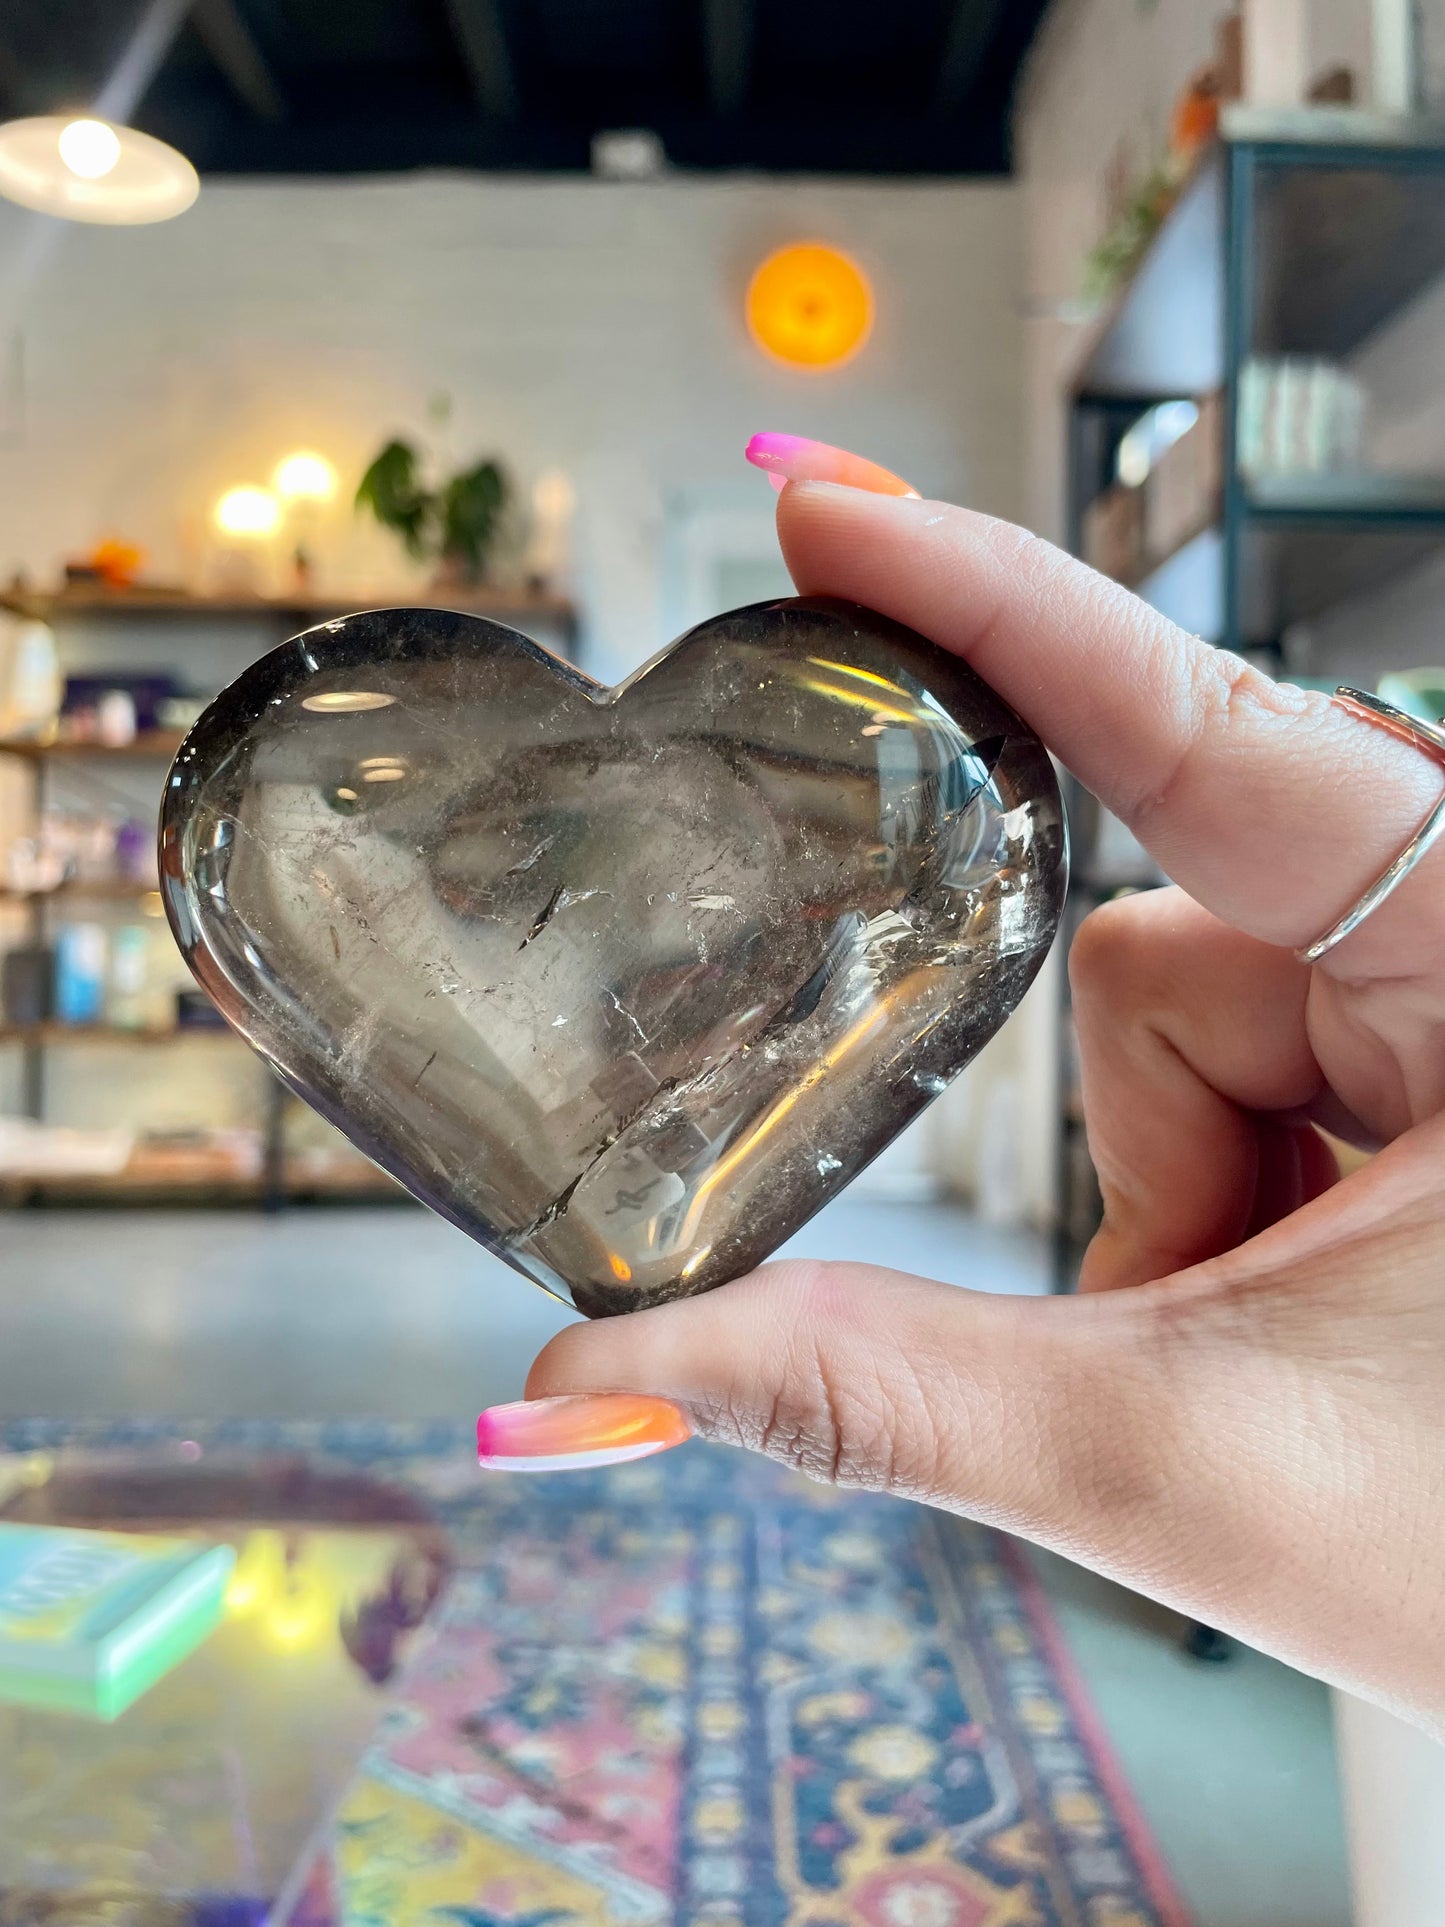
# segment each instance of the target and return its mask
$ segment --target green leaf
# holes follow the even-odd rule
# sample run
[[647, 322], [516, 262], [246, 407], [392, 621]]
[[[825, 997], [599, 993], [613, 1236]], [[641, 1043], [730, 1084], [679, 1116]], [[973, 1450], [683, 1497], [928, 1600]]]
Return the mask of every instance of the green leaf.
[[471, 575], [481, 575], [510, 497], [510, 487], [504, 471], [495, 460], [486, 460], [450, 479], [443, 492], [440, 507], [442, 553], [462, 563]]
[[430, 551], [429, 532], [439, 507], [433, 494], [422, 486], [418, 474], [418, 455], [413, 445], [395, 438], [383, 446], [363, 476], [356, 491], [355, 508], [369, 511], [379, 524], [400, 534], [408, 553], [419, 560]]

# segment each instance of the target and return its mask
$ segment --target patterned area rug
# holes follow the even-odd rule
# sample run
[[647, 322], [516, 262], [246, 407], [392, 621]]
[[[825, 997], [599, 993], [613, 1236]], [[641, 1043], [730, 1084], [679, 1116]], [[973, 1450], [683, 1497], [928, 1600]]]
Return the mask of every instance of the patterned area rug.
[[[358, 1775], [290, 1927], [1184, 1927], [1182, 1911], [1023, 1555], [1003, 1536], [897, 1500], [831, 1492], [748, 1456], [702, 1445], [613, 1472], [532, 1478], [478, 1475], [466, 1438], [445, 1427], [216, 1427], [201, 1437], [324, 1452], [405, 1482], [428, 1498], [452, 1533], [460, 1569]], [[8, 1427], [10, 1446], [54, 1445], [59, 1428]]]

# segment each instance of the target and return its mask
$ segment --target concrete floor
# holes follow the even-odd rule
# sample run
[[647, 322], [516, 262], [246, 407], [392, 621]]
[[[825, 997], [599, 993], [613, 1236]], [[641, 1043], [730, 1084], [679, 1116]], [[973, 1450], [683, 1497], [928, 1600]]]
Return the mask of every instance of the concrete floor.
[[[386, 1206], [357, 1211], [297, 1210], [272, 1219], [253, 1212], [25, 1212], [0, 1216], [0, 1416], [456, 1418], [520, 1394], [531, 1358], [573, 1314], [439, 1219], [417, 1208]], [[1028, 1292], [1047, 1289], [1043, 1241], [989, 1229], [955, 1206], [843, 1201], [816, 1218], [784, 1251], [894, 1265], [979, 1289]]]
[[[379, 1207], [366, 1211], [299, 1211], [272, 1221], [250, 1213], [21, 1213], [0, 1217], [0, 1416], [458, 1417], [519, 1393], [532, 1355], [572, 1315], [439, 1221], [416, 1209]], [[1224, 1666], [1205, 1666], [1183, 1655], [1177, 1617], [1050, 1555], [1035, 1556], [1113, 1742], [1198, 1927], [1348, 1927], [1349, 1914], [1327, 1697], [1323, 1689], [1257, 1654], [1242, 1652]], [[788, 1248], [804, 1254], [888, 1263], [981, 1289], [1039, 1293], [1048, 1287], [1043, 1241], [990, 1229], [954, 1206], [873, 1202], [853, 1196], [827, 1209]]]

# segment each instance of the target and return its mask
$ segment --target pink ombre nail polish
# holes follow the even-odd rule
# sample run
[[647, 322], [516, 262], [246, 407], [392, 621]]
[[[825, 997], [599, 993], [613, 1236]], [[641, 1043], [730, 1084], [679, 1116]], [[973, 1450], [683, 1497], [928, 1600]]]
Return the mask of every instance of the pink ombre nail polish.
[[670, 1401], [638, 1394], [568, 1395], [489, 1407], [477, 1420], [478, 1463], [486, 1469], [547, 1472], [607, 1466], [649, 1456], [688, 1441], [692, 1431], [683, 1410]]
[[917, 498], [918, 492], [896, 475], [868, 459], [808, 438], [773, 432], [754, 435], [746, 449], [746, 459], [768, 473], [776, 488], [790, 482], [817, 481], [831, 482], [869, 492]]

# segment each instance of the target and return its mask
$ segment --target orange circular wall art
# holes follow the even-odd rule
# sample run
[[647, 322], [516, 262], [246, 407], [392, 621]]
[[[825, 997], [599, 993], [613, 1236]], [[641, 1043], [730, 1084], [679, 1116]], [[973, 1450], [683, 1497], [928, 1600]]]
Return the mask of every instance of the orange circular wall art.
[[786, 246], [765, 259], [753, 274], [747, 292], [746, 315], [752, 336], [766, 352], [788, 365], [822, 369], [839, 367], [854, 357], [866, 343], [873, 325], [873, 293], [867, 277], [850, 256], [818, 242]]

